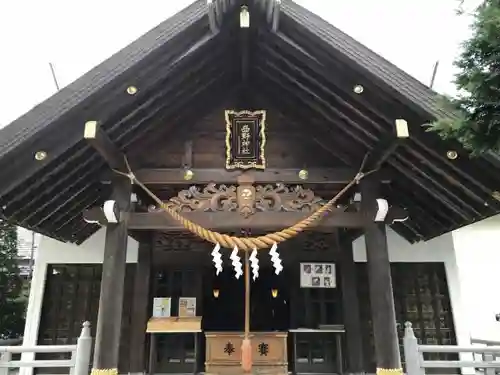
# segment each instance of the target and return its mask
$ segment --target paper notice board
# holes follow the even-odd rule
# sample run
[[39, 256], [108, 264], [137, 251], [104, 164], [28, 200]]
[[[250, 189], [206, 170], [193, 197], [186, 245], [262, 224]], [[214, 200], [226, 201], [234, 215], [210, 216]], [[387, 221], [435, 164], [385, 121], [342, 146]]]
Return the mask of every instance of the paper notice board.
[[153, 312], [152, 316], [156, 318], [166, 317], [170, 317], [171, 315], [171, 298], [169, 297], [156, 297], [153, 301]]
[[196, 298], [194, 297], [180, 297], [179, 300], [179, 317], [192, 317], [196, 316]]
[[301, 288], [336, 288], [336, 282], [335, 263], [300, 263], [300, 284]]

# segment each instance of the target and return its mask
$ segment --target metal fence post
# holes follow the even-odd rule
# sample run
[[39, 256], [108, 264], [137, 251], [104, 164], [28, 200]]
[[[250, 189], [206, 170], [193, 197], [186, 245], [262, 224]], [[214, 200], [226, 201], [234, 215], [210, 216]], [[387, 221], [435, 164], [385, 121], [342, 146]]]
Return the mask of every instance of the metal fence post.
[[[6, 352], [0, 353], [0, 364], [7, 364], [11, 361], [12, 355], [10, 352], [4, 351]], [[0, 367], [0, 375], [8, 375], [9, 373], [10, 368], [7, 366], [5, 367]]]
[[425, 375], [425, 371], [421, 365], [421, 360], [422, 354], [419, 352], [418, 347], [419, 345], [416, 337], [415, 337], [411, 322], [405, 322], [404, 347], [404, 356], [406, 367], [406, 373], [409, 375]]
[[80, 337], [78, 338], [76, 351], [75, 352], [75, 365], [73, 375], [88, 375], [89, 373], [90, 359], [92, 343], [92, 338], [90, 332], [90, 322], [83, 322], [83, 326]]

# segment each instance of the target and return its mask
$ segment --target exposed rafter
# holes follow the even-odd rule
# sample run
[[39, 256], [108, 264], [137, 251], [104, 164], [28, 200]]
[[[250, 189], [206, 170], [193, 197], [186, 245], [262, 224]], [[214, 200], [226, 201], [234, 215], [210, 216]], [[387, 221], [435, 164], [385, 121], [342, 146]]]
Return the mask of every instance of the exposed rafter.
[[271, 25], [271, 29], [273, 32], [277, 32], [279, 27], [279, 20], [280, 14], [281, 0], [274, 0], [272, 1], [273, 5], [272, 16]]
[[218, 1], [216, 0], [215, 1], [211, 0], [207, 0], [208, 11], [208, 15], [210, 28], [213, 34], [217, 34], [219, 31], [219, 25], [220, 18], [219, 20], [218, 15], [220, 12], [220, 6]]

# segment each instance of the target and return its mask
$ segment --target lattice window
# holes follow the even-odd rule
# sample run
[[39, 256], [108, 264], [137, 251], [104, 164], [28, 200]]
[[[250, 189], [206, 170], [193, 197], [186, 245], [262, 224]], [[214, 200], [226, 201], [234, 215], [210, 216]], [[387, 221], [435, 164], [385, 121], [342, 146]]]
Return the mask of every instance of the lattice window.
[[[415, 334], [422, 344], [455, 345], [456, 341], [454, 327], [447, 282], [443, 263], [427, 263], [392, 263], [391, 267], [399, 341], [400, 345], [400, 352], [403, 353], [404, 322], [408, 321], [412, 322]], [[369, 294], [369, 287], [366, 263], [357, 263], [358, 286], [361, 320], [365, 346], [365, 370], [370, 371], [375, 371], [375, 360]], [[439, 353], [433, 355], [431, 359], [453, 359], [457, 356]]]
[[[297, 309], [295, 316], [295, 326], [305, 328], [317, 328], [321, 325], [330, 324], [342, 324], [342, 318], [340, 286], [339, 288], [331, 289], [324, 289], [304, 288], [300, 289], [297, 296], [298, 300], [293, 302], [294, 304], [293, 309]], [[297, 370], [303, 372], [320, 372], [331, 371], [332, 368], [336, 368], [336, 345], [334, 335], [328, 334], [306, 334], [302, 333], [296, 335], [297, 354], [296, 361]]]
[[[82, 324], [85, 320], [91, 322], [92, 336], [95, 337], [95, 331], [97, 320], [102, 270], [102, 264], [62, 264], [48, 266], [47, 271], [46, 284], [43, 301], [38, 342], [41, 345], [75, 344], [80, 333]], [[120, 371], [128, 372], [130, 311], [132, 304], [135, 266], [127, 265], [125, 281], [125, 292], [124, 299], [120, 348]], [[37, 369], [37, 373], [49, 373], [53, 374], [64, 373], [68, 369], [60, 368]], [[69, 358], [69, 355], [37, 354], [38, 359], [56, 359]]]

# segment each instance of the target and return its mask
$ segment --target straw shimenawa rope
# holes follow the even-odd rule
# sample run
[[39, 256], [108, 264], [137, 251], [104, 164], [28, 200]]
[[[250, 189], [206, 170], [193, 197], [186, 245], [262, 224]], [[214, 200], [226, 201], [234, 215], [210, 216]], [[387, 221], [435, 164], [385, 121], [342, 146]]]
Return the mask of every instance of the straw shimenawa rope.
[[336, 202], [354, 185], [358, 183], [361, 179], [376, 171], [376, 169], [365, 173], [362, 172], [367, 158], [366, 154], [358, 172], [354, 178], [333, 198], [315, 212], [306, 218], [292, 226], [279, 231], [256, 237], [239, 237], [218, 233], [202, 227], [184, 217], [162, 201], [148, 188], [136, 178], [131, 169], [126, 156], [125, 163], [129, 172], [125, 173], [117, 170], [113, 170], [118, 174], [127, 177], [135, 184], [145, 191], [155, 202], [161, 208], [173, 218], [179, 222], [189, 231], [199, 237], [214, 244], [219, 243], [221, 247], [232, 249], [236, 246], [241, 250], [248, 251], [255, 249], [259, 250], [268, 248], [275, 244], [281, 243], [296, 236], [308, 228], [311, 227], [325, 215], [332, 211]]

